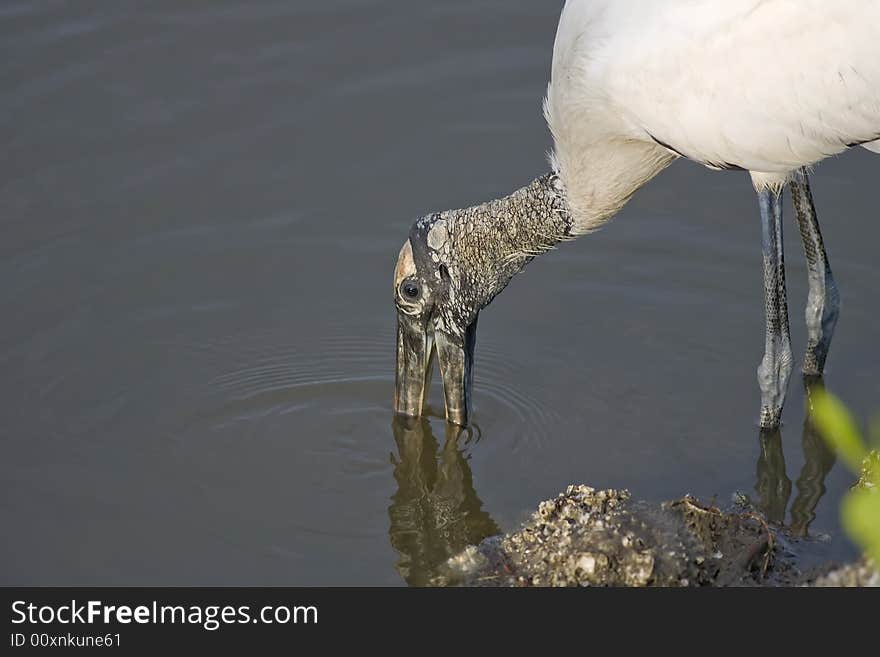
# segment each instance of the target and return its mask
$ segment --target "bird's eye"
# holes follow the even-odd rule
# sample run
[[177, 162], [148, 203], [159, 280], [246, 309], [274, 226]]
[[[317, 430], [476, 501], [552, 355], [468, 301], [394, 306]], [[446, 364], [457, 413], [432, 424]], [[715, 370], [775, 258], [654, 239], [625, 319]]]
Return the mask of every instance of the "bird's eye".
[[419, 285], [413, 281], [409, 280], [403, 282], [400, 287], [401, 292], [404, 297], [411, 300], [415, 300], [420, 296], [421, 290]]

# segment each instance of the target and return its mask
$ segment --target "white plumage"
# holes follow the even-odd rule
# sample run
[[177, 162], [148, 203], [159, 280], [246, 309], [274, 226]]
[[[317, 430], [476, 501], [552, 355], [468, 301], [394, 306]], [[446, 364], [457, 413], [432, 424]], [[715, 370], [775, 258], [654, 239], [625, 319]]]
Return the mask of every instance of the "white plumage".
[[680, 155], [714, 168], [741, 168], [750, 171], [756, 188], [782, 185], [794, 171], [859, 144], [880, 153], [880, 129], [880, 0], [568, 0], [564, 7], [555, 42], [551, 80], [545, 102], [545, 114], [554, 139], [553, 165], [559, 172], [580, 234], [596, 228], [610, 218], [640, 186]]

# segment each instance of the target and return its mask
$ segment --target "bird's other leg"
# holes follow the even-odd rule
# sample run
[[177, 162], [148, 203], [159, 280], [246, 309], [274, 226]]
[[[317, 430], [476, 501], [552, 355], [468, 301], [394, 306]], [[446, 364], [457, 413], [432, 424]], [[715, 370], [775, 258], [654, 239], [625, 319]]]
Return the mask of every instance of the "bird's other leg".
[[803, 367], [804, 374], [813, 377], [822, 375], [826, 358], [839, 313], [839, 295], [826, 254], [812, 197], [806, 169], [801, 169], [791, 183], [791, 193], [796, 213], [808, 268], [809, 289], [806, 310], [806, 321], [808, 340]]
[[758, 192], [759, 205], [761, 214], [765, 315], [765, 352], [758, 370], [758, 379], [762, 394], [760, 424], [763, 429], [778, 428], [792, 365], [792, 361], [786, 293], [783, 247], [782, 214], [782, 202], [779, 190], [765, 189]]

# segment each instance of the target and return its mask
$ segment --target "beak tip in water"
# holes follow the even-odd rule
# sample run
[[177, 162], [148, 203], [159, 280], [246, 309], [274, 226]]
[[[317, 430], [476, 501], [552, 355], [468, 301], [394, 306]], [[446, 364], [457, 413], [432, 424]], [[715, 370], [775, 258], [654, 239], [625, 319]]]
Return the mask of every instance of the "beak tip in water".
[[446, 419], [449, 424], [464, 427], [468, 425], [471, 404], [472, 370], [476, 329], [476, 318], [468, 327], [463, 338], [456, 339], [442, 331], [436, 331], [428, 319], [411, 317], [398, 314], [397, 359], [394, 412], [409, 417], [418, 417], [422, 415], [431, 379], [432, 367], [435, 356], [439, 363], [444, 390]]

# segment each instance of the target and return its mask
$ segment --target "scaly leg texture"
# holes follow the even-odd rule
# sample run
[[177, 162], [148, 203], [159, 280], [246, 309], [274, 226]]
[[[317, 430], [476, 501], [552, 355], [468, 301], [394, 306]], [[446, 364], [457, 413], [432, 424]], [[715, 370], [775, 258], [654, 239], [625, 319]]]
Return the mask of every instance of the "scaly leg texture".
[[784, 265], [781, 197], [777, 191], [766, 189], [758, 192], [762, 226], [762, 239], [765, 313], [765, 352], [758, 370], [758, 379], [762, 394], [760, 422], [762, 428], [767, 429], [778, 427], [792, 367], [792, 355], [789, 328]]
[[821, 376], [839, 313], [839, 295], [826, 254], [812, 197], [806, 170], [802, 168], [791, 183], [791, 192], [799, 226], [808, 268], [809, 289], [806, 310], [806, 320], [808, 343], [804, 359], [803, 370], [804, 374], [810, 376]]

